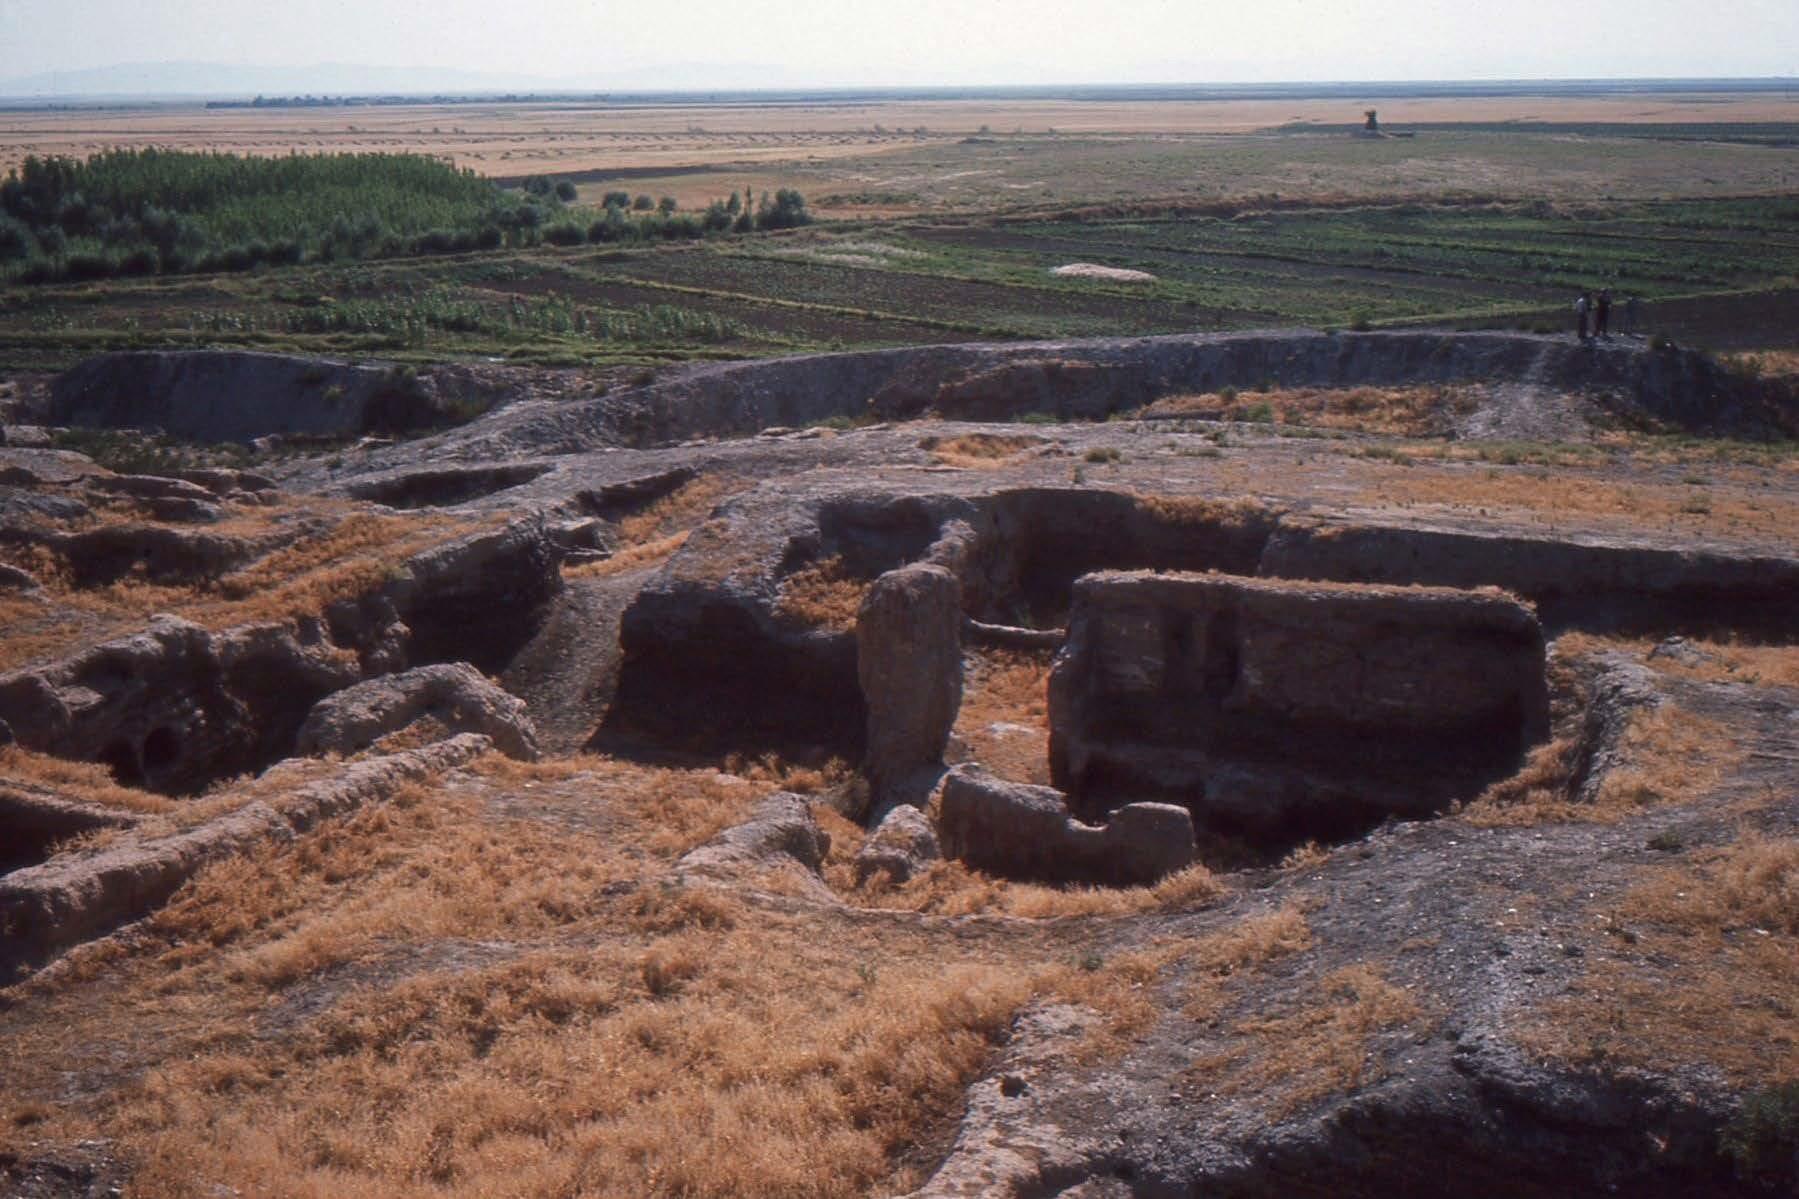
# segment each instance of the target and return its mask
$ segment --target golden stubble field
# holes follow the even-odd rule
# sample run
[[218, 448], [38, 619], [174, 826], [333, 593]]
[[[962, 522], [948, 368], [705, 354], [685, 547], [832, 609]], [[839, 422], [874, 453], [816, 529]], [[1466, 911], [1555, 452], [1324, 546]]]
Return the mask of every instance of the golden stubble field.
[[85, 155], [111, 147], [156, 146], [267, 155], [328, 151], [416, 152], [439, 155], [491, 176], [748, 165], [857, 157], [980, 134], [1169, 135], [1240, 134], [1296, 123], [1335, 125], [1359, 121], [1363, 108], [1378, 107], [1385, 123], [1510, 122], [1663, 124], [1799, 121], [1799, 99], [1788, 95], [1628, 94], [1580, 97], [1516, 96], [1484, 98], [1167, 101], [980, 100], [619, 105], [567, 103], [416, 105], [314, 109], [216, 109], [185, 105], [0, 112], [0, 171], [9, 170], [28, 155]]

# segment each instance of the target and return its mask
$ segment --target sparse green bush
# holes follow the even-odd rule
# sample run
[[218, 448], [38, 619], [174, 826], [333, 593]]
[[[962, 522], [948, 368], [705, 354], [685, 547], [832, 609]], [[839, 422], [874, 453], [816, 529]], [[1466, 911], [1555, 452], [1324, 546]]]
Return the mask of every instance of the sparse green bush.
[[1739, 1113], [1721, 1135], [1720, 1148], [1735, 1164], [1739, 1177], [1765, 1183], [1792, 1182], [1799, 1173], [1799, 1080], [1772, 1086], [1748, 1097]]

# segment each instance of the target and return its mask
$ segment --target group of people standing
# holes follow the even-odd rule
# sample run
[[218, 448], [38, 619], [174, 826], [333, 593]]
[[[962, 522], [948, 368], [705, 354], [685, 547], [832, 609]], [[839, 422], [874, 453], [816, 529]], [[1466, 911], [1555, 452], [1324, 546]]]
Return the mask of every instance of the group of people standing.
[[[1610, 287], [1601, 289], [1596, 297], [1589, 291], [1583, 291], [1574, 303], [1579, 340], [1586, 341], [1592, 338], [1611, 338], [1611, 314], [1615, 306]], [[1635, 336], [1639, 313], [1639, 300], [1633, 295], [1625, 298], [1622, 304], [1623, 316], [1623, 335]]]

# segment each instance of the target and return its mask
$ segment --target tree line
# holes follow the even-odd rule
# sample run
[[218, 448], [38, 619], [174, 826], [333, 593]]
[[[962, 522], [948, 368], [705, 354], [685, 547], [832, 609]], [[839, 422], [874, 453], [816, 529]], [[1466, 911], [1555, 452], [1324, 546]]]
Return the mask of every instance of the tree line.
[[771, 196], [734, 195], [697, 213], [679, 213], [673, 201], [609, 192], [598, 210], [576, 208], [574, 184], [536, 176], [515, 192], [436, 158], [418, 154], [337, 153], [273, 158], [153, 149], [107, 151], [89, 158], [29, 157], [0, 182], [0, 277], [28, 283], [170, 273], [229, 271], [312, 262], [475, 251], [536, 245], [665, 240], [798, 226], [811, 220], [799, 193], [784, 189]]

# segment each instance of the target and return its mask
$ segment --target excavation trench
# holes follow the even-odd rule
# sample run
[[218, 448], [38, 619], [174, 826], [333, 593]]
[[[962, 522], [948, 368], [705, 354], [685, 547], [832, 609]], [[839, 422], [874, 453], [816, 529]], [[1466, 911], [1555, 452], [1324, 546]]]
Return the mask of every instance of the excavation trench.
[[26, 749], [72, 760], [104, 763], [121, 784], [179, 797], [199, 794], [221, 780], [260, 771], [294, 753], [296, 735], [316, 702], [361, 680], [417, 665], [465, 661], [496, 675], [529, 643], [561, 584], [558, 551], [541, 520], [532, 519], [492, 533], [477, 534], [413, 556], [393, 578], [357, 599], [334, 602], [318, 617], [214, 631], [175, 618], [159, 617], [142, 632], [93, 647], [65, 660], [0, 676], [0, 715]]
[[[1792, 636], [1799, 562], [1604, 543], [1371, 526], [1337, 526], [1296, 519], [1260, 505], [1082, 489], [1024, 488], [979, 495], [846, 495], [823, 500], [754, 582], [740, 568], [715, 584], [690, 547], [640, 593], [621, 619], [619, 687], [602, 729], [653, 746], [702, 753], [826, 753], [869, 764], [884, 753], [882, 731], [870, 727], [872, 680], [859, 679], [855, 593], [910, 565], [938, 566], [955, 577], [963, 623], [983, 637], [1041, 641], [1067, 627], [1052, 694], [1051, 774], [1078, 819], [1099, 823], [1130, 802], [1176, 803], [1192, 813], [1198, 832], [1262, 860], [1304, 843], [1352, 840], [1385, 820], [1429, 818], [1511, 774], [1546, 733], [1543, 643], [1566, 630]], [[833, 621], [798, 626], [780, 610], [787, 583], [828, 563], [850, 592]], [[1165, 596], [1145, 598], [1163, 574], [1233, 576], [1234, 597], [1188, 610]], [[1102, 584], [1135, 597], [1109, 606], [1090, 599], [1085, 635], [1081, 594], [1116, 569], [1152, 574]], [[962, 661], [921, 646], [890, 661]], [[933, 691], [930, 679], [893, 684]]]

